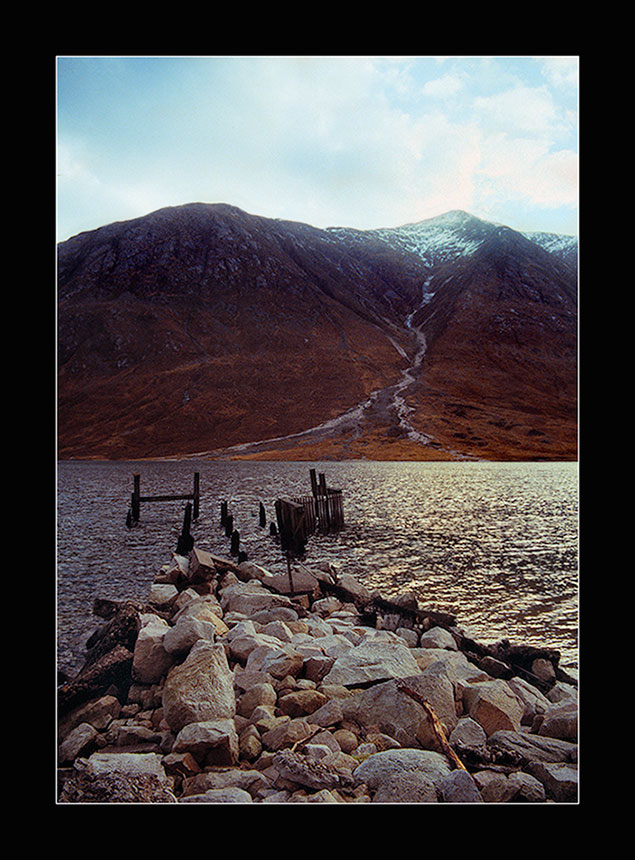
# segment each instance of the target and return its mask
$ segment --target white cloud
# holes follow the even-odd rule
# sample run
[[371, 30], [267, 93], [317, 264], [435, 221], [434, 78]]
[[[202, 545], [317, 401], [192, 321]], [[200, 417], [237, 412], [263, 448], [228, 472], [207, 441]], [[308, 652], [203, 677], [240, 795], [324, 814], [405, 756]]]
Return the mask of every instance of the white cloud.
[[579, 79], [579, 57], [549, 57], [542, 60], [543, 75], [554, 85], [560, 87], [577, 87]]
[[483, 125], [497, 131], [528, 133], [536, 135], [546, 135], [551, 134], [558, 121], [558, 112], [547, 87], [535, 88], [520, 86], [501, 93], [485, 97], [478, 97], [474, 100], [473, 107]]
[[459, 76], [454, 74], [447, 74], [442, 77], [427, 81], [423, 87], [423, 93], [428, 96], [435, 98], [447, 98], [457, 94], [463, 87], [463, 82]]
[[480, 188], [485, 198], [490, 197], [524, 200], [528, 203], [551, 208], [560, 206], [575, 207], [578, 202], [578, 155], [571, 150], [550, 151], [546, 143], [532, 139], [515, 138], [502, 133], [488, 139], [482, 150], [483, 157], [478, 169]]

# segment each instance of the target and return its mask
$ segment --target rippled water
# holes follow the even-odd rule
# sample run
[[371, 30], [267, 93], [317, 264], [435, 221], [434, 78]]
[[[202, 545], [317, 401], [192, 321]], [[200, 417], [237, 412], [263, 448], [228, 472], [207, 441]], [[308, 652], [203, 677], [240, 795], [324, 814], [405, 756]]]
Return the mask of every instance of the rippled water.
[[84, 642], [100, 620], [91, 614], [94, 597], [145, 599], [157, 570], [171, 559], [183, 521], [184, 501], [142, 504], [139, 526], [128, 530], [125, 521], [135, 473], [141, 474], [141, 495], [191, 493], [194, 470], [200, 473], [201, 512], [191, 531], [197, 546], [228, 557], [229, 541], [220, 525], [220, 502], [226, 499], [248, 556], [278, 574], [287, 570], [279, 545], [258, 522], [259, 501], [264, 503], [268, 521], [275, 520], [274, 503], [279, 496], [310, 495], [309, 468], [325, 473], [329, 486], [343, 489], [346, 526], [339, 534], [311, 536], [307, 549], [307, 563], [328, 560], [388, 597], [407, 591], [413, 591], [423, 607], [455, 613], [459, 623], [477, 640], [487, 643], [505, 637], [516, 643], [559, 648], [563, 668], [577, 668], [578, 590], [578, 471], [576, 463], [509, 463], [463, 462], [415, 463], [375, 462], [280, 463], [274, 462], [147, 461], [143, 462], [59, 462], [58, 467], [57, 609], [58, 619], [58, 664], [71, 672], [81, 665]]

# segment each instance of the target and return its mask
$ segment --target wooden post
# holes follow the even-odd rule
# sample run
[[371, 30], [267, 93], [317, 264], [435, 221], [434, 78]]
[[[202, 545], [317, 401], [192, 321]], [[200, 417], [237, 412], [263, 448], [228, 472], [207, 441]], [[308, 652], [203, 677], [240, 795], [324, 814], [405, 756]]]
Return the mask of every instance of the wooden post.
[[230, 537], [233, 531], [233, 515], [227, 515], [225, 521], [225, 533], [227, 537]]
[[228, 505], [226, 501], [222, 501], [220, 508], [221, 512], [220, 517], [220, 525], [225, 526], [226, 521], [228, 513]]
[[306, 523], [303, 505], [294, 502], [288, 499], [278, 499], [275, 504], [282, 549], [291, 551], [297, 555], [303, 554], [306, 542]]
[[182, 531], [177, 543], [176, 553], [179, 555], [186, 556], [190, 553], [194, 545], [194, 541], [190, 533], [190, 529], [192, 512], [192, 504], [188, 502], [185, 509]]
[[261, 527], [266, 527], [266, 514], [264, 506], [262, 502], [260, 502], [259, 507], [259, 523]]
[[231, 543], [230, 554], [234, 556], [239, 555], [240, 535], [238, 531], [234, 530], [231, 534]]
[[133, 521], [138, 522], [140, 515], [140, 475], [136, 473], [133, 477], [134, 486], [132, 496], [131, 509]]
[[291, 570], [291, 554], [288, 549], [286, 555], [289, 584], [291, 594], [294, 594], [294, 589]]
[[325, 513], [326, 523], [325, 522], [326, 532], [330, 530], [331, 523], [330, 518], [328, 496], [328, 491], [325, 476], [322, 472], [319, 477], [320, 483], [320, 491], [324, 498], [324, 505], [323, 509]]
[[196, 520], [199, 516], [200, 492], [200, 476], [199, 472], [195, 472], [194, 475], [193, 500], [193, 518]]

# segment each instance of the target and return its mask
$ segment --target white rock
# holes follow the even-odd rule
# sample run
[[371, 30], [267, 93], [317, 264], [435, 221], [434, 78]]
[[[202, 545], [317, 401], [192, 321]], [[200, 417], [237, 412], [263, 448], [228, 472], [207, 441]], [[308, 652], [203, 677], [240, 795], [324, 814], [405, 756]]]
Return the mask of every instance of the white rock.
[[195, 643], [200, 639], [210, 642], [215, 642], [216, 626], [210, 622], [193, 618], [184, 617], [166, 632], [163, 641], [163, 646], [167, 653], [178, 657], [188, 653]]
[[440, 627], [434, 627], [422, 634], [420, 638], [420, 647], [425, 648], [434, 648], [447, 649], [457, 651], [458, 647], [455, 639], [449, 631]]
[[193, 647], [183, 663], [172, 668], [167, 675], [162, 696], [164, 718], [172, 731], [178, 731], [188, 724], [213, 719], [233, 718], [236, 711], [236, 705], [233, 681], [234, 676], [228, 665], [224, 647], [220, 644], [212, 644], [200, 639]]
[[334, 665], [322, 681], [326, 684], [339, 684], [347, 686], [393, 678], [402, 678], [419, 674], [420, 670], [409, 648], [404, 644], [377, 640], [377, 642], [369, 642], [354, 648], [350, 648], [337, 656]]
[[173, 664], [174, 660], [171, 654], [166, 651], [164, 645], [164, 638], [170, 627], [165, 620], [154, 615], [149, 617], [140, 629], [134, 648], [132, 672], [133, 679], [143, 684], [152, 684], [158, 682]]

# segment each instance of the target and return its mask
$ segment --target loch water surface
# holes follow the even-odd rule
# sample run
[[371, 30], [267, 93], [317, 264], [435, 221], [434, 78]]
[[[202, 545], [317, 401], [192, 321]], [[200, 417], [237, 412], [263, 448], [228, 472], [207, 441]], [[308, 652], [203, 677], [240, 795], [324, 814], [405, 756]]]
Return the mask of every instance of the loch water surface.
[[[405, 592], [414, 592], [422, 607], [453, 613], [469, 635], [486, 644], [506, 637], [513, 643], [558, 648], [562, 668], [578, 669], [578, 463], [409, 462], [281, 462], [180, 460], [127, 462], [60, 461], [57, 470], [57, 666], [72, 674], [82, 665], [85, 641], [101, 621], [91, 613], [94, 598], [146, 600], [157, 571], [172, 558], [183, 522], [185, 500], [142, 504], [139, 524], [129, 529], [125, 523], [136, 473], [140, 475], [141, 495], [165, 495], [192, 492], [194, 471], [200, 473], [200, 515], [191, 527], [196, 546], [229, 558], [230, 542], [220, 524], [220, 504], [226, 500], [240, 536], [240, 545], [250, 559], [277, 573], [287, 572], [287, 564], [278, 542], [268, 533], [276, 498], [310, 495], [309, 468], [325, 474], [328, 485], [343, 490], [345, 526], [338, 534], [312, 535], [307, 546], [306, 564], [327, 561], [389, 598]], [[268, 524], [263, 528], [259, 521], [259, 503], [264, 505]]]

